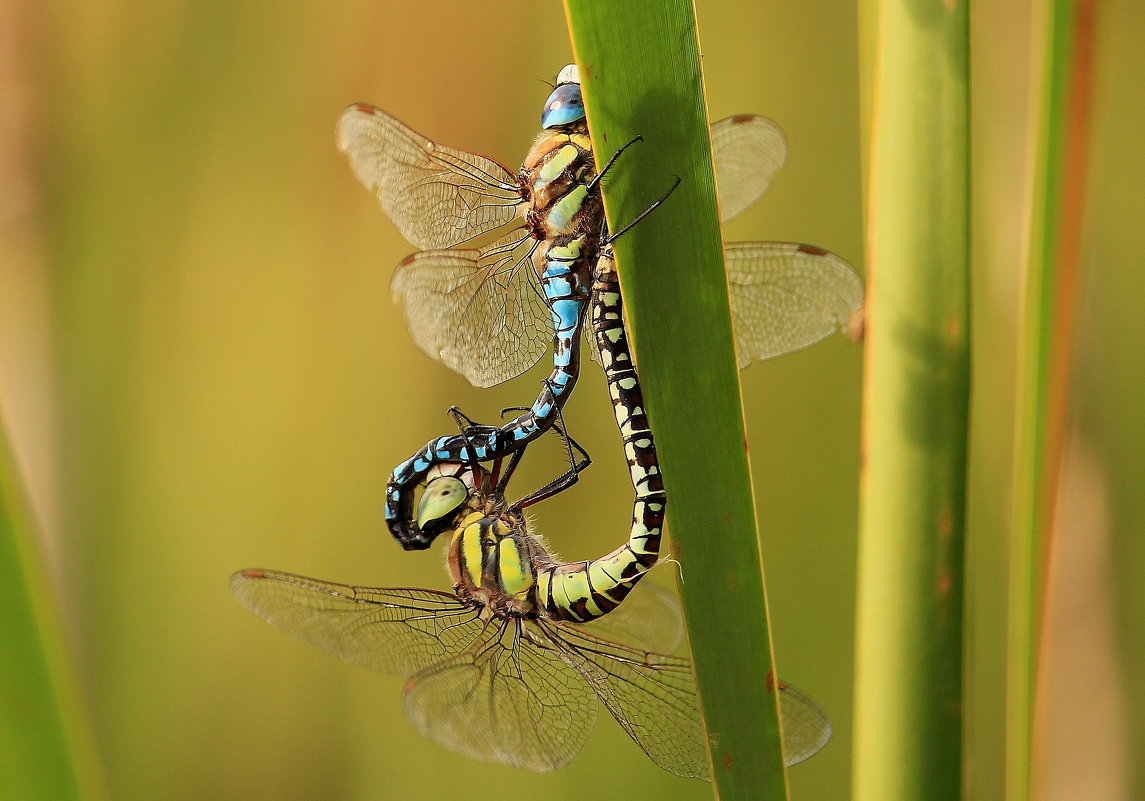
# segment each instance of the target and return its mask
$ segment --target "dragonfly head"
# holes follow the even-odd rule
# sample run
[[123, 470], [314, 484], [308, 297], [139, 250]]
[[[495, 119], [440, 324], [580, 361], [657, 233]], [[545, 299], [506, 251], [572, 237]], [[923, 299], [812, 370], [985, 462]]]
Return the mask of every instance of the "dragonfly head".
[[548, 130], [583, 122], [585, 115], [578, 70], [574, 63], [563, 68], [558, 75], [556, 87], [550, 95], [543, 108], [541, 120], [543, 129]]

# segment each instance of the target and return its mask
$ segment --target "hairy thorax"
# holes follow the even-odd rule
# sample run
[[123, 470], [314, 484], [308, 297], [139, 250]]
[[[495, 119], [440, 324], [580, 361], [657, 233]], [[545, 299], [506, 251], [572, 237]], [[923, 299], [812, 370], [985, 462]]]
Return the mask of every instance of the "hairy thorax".
[[537, 141], [520, 169], [520, 177], [527, 205], [526, 222], [532, 234], [539, 240], [552, 240], [565, 236], [599, 232], [603, 213], [598, 190], [589, 186], [596, 176], [596, 166], [587, 132], [545, 132]]
[[544, 547], [528, 533], [526, 522], [519, 512], [501, 510], [491, 515], [485, 510], [471, 513], [460, 522], [450, 542], [447, 559], [457, 595], [467, 604], [480, 610], [483, 617], [536, 617], [539, 609], [536, 599], [537, 565], [548, 561]]

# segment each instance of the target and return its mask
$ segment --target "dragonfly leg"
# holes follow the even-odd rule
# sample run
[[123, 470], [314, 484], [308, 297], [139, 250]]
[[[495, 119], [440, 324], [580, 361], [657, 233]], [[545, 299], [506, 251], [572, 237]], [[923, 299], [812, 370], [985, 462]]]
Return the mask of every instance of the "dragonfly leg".
[[579, 480], [579, 474], [591, 464], [591, 458], [586, 450], [569, 435], [563, 423], [563, 417], [558, 410], [558, 422], [553, 424], [552, 429], [562, 438], [569, 463], [569, 469], [563, 474], [542, 487], [513, 504], [514, 508], [520, 510], [560, 493], [576, 484]]
[[467, 444], [471, 444], [479, 437], [487, 438], [489, 434], [497, 431], [499, 427], [476, 423], [456, 406], [451, 406], [447, 412], [454, 420], [459, 432], [466, 440]]
[[459, 430], [460, 437], [464, 442], [461, 454], [468, 468], [473, 475], [475, 484], [479, 481], [483, 485], [481, 491], [485, 494], [491, 493], [494, 487], [502, 488], [508, 482], [523, 454], [523, 448], [509, 455], [510, 460], [502, 475], [503, 458], [508, 454], [498, 452], [494, 454], [492, 467], [487, 471], [480, 466], [477, 454], [477, 443], [482, 440], [487, 440], [490, 433], [496, 430], [496, 427], [476, 423], [455, 405], [449, 408], [448, 412], [453, 418]]
[[643, 137], [638, 135], [615, 151], [604, 166], [590, 182], [587, 186], [587, 190], [591, 193], [597, 186], [605, 175], [624, 151], [633, 144], [643, 141]]
[[531, 407], [523, 406], [511, 406], [502, 408], [500, 411], [500, 415], [503, 419], [506, 415], [511, 412], [525, 412], [529, 411]]
[[675, 180], [672, 186], [660, 197], [634, 219], [614, 234], [606, 237], [602, 243], [602, 247], [609, 245], [625, 234], [657, 208], [662, 205], [681, 183], [679, 176], [675, 176]]
[[473, 428], [476, 424], [473, 420], [464, 413], [455, 405], [451, 405], [447, 412], [454, 420], [456, 425], [458, 426], [459, 432], [464, 433], [467, 428]]

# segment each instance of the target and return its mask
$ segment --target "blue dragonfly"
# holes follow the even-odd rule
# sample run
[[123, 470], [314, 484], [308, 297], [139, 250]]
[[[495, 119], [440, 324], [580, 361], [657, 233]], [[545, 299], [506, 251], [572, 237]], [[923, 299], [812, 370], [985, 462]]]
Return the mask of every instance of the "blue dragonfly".
[[[434, 538], [412, 520], [413, 492], [435, 464], [460, 461], [468, 454], [487, 461], [529, 443], [555, 422], [579, 375], [580, 339], [590, 292], [590, 275], [605, 236], [599, 182], [609, 165], [598, 172], [589, 139], [576, 65], [563, 68], [542, 112], [542, 132], [517, 174], [488, 158], [442, 146], [417, 133], [380, 109], [360, 104], [347, 108], [338, 125], [338, 142], [362, 183], [375, 192], [383, 209], [412, 244], [423, 249], [400, 262], [391, 286], [403, 303], [416, 344], [479, 386], [490, 386], [514, 377], [538, 362], [552, 340], [553, 368], [533, 406], [501, 426], [479, 426], [466, 434], [434, 438], [393, 470], [386, 489], [386, 522], [392, 534], [407, 549], [427, 548]], [[859, 277], [841, 258], [821, 249], [797, 243], [745, 242], [725, 246], [739, 365], [804, 348], [847, 324], [861, 308], [863, 292]], [[711, 133], [723, 221], [733, 218], [761, 196], [786, 158], [786, 144], [780, 127], [760, 116], [739, 115], [713, 123]]]

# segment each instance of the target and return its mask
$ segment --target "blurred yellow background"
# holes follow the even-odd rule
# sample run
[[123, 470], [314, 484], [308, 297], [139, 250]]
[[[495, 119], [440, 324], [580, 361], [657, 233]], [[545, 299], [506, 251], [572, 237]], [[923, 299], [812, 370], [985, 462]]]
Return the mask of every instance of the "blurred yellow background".
[[[0, 290], [0, 400], [46, 536], [112, 797], [130, 799], [442, 799], [474, 793], [551, 798], [702, 799], [711, 789], [655, 768], [606, 715], [573, 765], [546, 777], [472, 762], [419, 737], [403, 718], [399, 679], [372, 674], [300, 645], [239, 607], [226, 588], [230, 571], [262, 565], [350, 583], [448, 588], [440, 554], [402, 552], [384, 532], [381, 491], [390, 468], [454, 424], [443, 413], [453, 402], [480, 421], [533, 398], [546, 366], [495, 390], [478, 391], [415, 348], [387, 289], [393, 266], [411, 251], [333, 147], [333, 125], [344, 105], [376, 103], [434, 140], [517, 165], [533, 139], [549, 80], [572, 57], [560, 4], [531, 1], [294, 3], [65, 0], [52, 4], [0, 2], [3, 61], [4, 251]], [[836, 723], [836, 737], [820, 755], [790, 772], [794, 798], [839, 799], [848, 795], [861, 352], [839, 338], [751, 370], [742, 377], [781, 675], [816, 698]], [[969, 797], [998, 795], [1007, 470], [1016, 295], [1022, 250], [1030, 27], [1025, 3], [985, 4], [975, 15], [975, 427], [969, 575]], [[711, 116], [759, 112], [779, 121], [789, 140], [790, 160], [763, 202], [728, 227], [727, 238], [813, 242], [863, 267], [858, 9], [853, 3], [767, 4], [713, 0], [697, 9]], [[565, 416], [596, 462], [577, 488], [535, 509], [538, 527], [563, 557], [586, 558], [613, 548], [627, 532], [631, 495], [600, 370], [588, 366]], [[1145, 112], [1113, 99], [1140, 90], [1118, 65], [1143, 62], [1127, 45], [1144, 16], [1124, 1], [1103, 16], [1094, 191], [1095, 250], [1132, 264], [1127, 237], [1142, 203], [1119, 186], [1126, 169], [1141, 179], [1142, 151], [1123, 132]], [[1139, 388], [1142, 369], [1102, 396], [1098, 369], [1078, 388], [1080, 410], [1092, 409], [1083, 477], [1136, 466], [1116, 424], [1126, 408], [1101, 404]], [[1140, 314], [1140, 284], [1123, 281], [1089, 285], [1082, 338], [1092, 346], [1117, 336], [1130, 360], [1139, 343], [1131, 333], [1098, 329]], [[550, 479], [555, 461], [534, 458], [516, 480], [522, 491]], [[1109, 552], [1104, 551], [1091, 594], [1109, 616]], [[1126, 635], [1113, 623], [1103, 647], [1113, 692], [1120, 680], [1112, 642]], [[1123, 312], [1108, 318], [1091, 305], [1104, 299]], [[1101, 491], [1084, 487], [1079, 496], [1101, 506]]]

